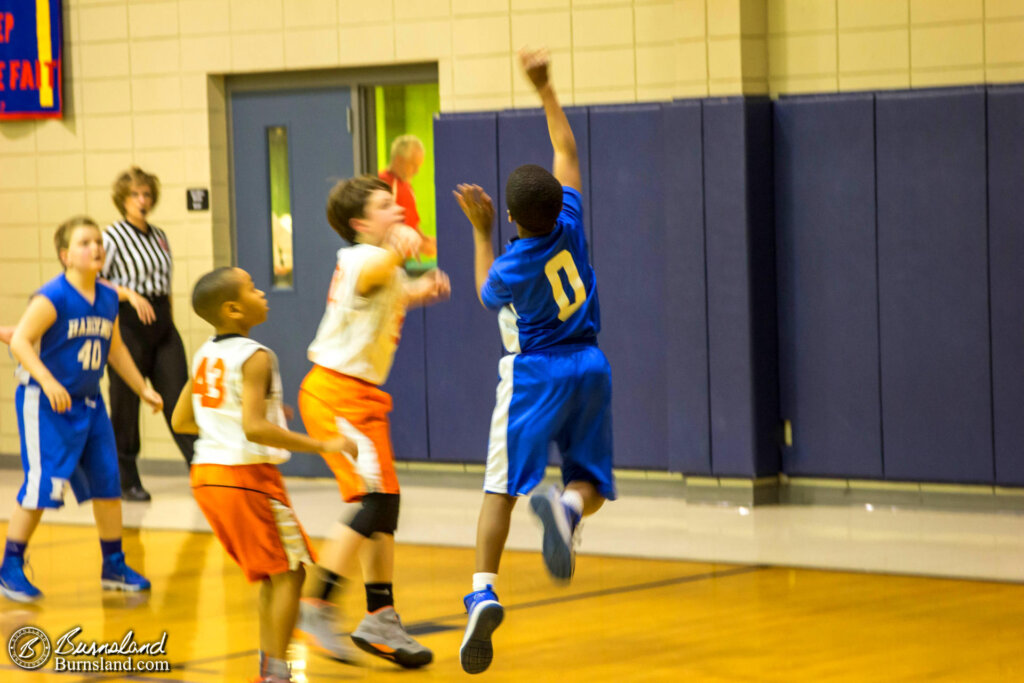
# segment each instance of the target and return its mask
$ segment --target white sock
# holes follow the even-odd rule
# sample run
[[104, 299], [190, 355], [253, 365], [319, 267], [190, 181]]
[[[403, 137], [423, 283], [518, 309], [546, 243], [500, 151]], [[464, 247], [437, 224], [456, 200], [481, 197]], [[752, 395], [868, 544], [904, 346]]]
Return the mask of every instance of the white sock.
[[496, 584], [497, 577], [497, 573], [478, 572], [473, 574], [473, 591], [476, 591], [485, 589], [489, 586], [493, 589]]
[[583, 500], [582, 496], [578, 491], [571, 489], [566, 489], [561, 495], [561, 502], [582, 517], [583, 505]]

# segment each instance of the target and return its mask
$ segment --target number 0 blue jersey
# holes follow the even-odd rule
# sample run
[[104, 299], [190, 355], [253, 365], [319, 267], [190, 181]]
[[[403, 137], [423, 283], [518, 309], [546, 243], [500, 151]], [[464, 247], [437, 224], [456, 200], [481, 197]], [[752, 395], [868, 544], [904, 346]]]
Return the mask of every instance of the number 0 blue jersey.
[[593, 344], [600, 329], [600, 314], [595, 275], [589, 261], [584, 230], [581, 194], [573, 188], [564, 187], [562, 210], [551, 233], [543, 236], [512, 240], [503, 254], [496, 259], [481, 290], [481, 299], [488, 308], [499, 309], [499, 323], [505, 348], [512, 353], [536, 351], [564, 345]]
[[[113, 330], [119, 307], [117, 292], [110, 287], [97, 281], [95, 288], [95, 299], [91, 304], [61, 274], [43, 285], [36, 294], [46, 297], [56, 309], [57, 318], [40, 339], [39, 357], [54, 378], [64, 386], [72, 398], [92, 397], [98, 394], [100, 381], [105, 368]], [[22, 385], [39, 385], [24, 368], [18, 367], [18, 379]]]

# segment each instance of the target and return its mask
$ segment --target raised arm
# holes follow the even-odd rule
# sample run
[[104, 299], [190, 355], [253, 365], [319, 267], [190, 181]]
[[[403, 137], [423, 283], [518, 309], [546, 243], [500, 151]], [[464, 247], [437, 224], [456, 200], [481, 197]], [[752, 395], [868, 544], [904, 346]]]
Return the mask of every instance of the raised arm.
[[473, 226], [474, 242], [474, 268], [476, 292], [479, 300], [484, 304], [481, 291], [488, 278], [489, 271], [495, 259], [492, 238], [495, 212], [492, 200], [479, 185], [460, 184], [453, 193], [464, 213]]
[[540, 97], [545, 113], [550, 138], [554, 152], [552, 173], [561, 184], [582, 191], [582, 186], [576, 142], [569, 122], [559, 102], [550, 78], [550, 55], [546, 49], [533, 50], [524, 48], [519, 51], [520, 62], [526, 74]]

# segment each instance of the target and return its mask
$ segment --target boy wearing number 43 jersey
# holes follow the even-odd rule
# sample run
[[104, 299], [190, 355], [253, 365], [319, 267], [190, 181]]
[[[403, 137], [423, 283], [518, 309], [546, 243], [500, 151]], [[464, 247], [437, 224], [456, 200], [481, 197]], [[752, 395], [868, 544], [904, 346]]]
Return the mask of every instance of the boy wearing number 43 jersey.
[[175, 432], [199, 435], [190, 475], [194, 497], [226, 551], [240, 565], [249, 581], [260, 582], [260, 683], [282, 683], [291, 680], [285, 655], [296, 621], [305, 565], [314, 562], [309, 542], [292, 509], [277, 464], [288, 460], [292, 450], [355, 454], [354, 443], [342, 436], [319, 441], [286, 429], [281, 386], [275, 353], [247, 336], [250, 329], [266, 320], [268, 308], [263, 292], [257, 289], [248, 273], [238, 268], [220, 268], [201, 277], [193, 291], [193, 309], [215, 328], [216, 335], [200, 346], [192, 362], [192, 381], [184, 387], [171, 419]]
[[548, 570], [556, 580], [570, 581], [574, 568], [574, 540], [581, 517], [597, 511], [606, 499], [616, 498], [612, 474], [611, 375], [607, 360], [596, 344], [600, 323], [596, 279], [589, 261], [583, 224], [580, 170], [574, 136], [549, 80], [547, 51], [520, 51], [522, 67], [542, 100], [554, 153], [553, 174], [537, 165], [520, 166], [510, 174], [506, 187], [509, 222], [515, 222], [518, 236], [496, 260], [491, 241], [494, 218], [494, 204], [478, 185], [460, 185], [455, 195], [474, 231], [476, 288], [482, 305], [497, 310], [503, 341], [509, 354], [500, 360], [496, 406], [493, 413], [484, 485], [485, 494], [479, 518], [473, 591], [463, 598], [469, 619], [460, 652], [463, 669], [470, 674], [485, 671], [494, 656], [490, 636], [503, 620], [503, 609], [494, 590], [500, 561], [517, 496], [529, 494], [544, 476], [550, 442], [561, 451], [564, 492], [554, 487], [530, 497], [531, 508], [543, 525], [543, 557]]

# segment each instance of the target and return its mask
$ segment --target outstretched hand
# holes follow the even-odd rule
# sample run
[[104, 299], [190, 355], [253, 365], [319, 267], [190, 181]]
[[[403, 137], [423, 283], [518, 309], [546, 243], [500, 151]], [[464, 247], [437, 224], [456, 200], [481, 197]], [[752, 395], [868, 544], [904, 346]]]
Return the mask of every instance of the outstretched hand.
[[550, 54], [546, 48], [533, 49], [524, 47], [519, 50], [519, 57], [521, 65], [524, 71], [536, 90], [540, 90], [549, 83]]
[[480, 186], [472, 184], [459, 184], [453, 194], [457, 200], [461, 209], [476, 230], [482, 233], [490, 234], [493, 228], [495, 212], [492, 200]]

